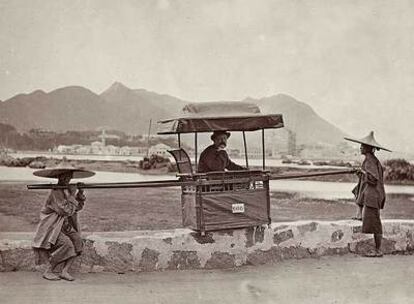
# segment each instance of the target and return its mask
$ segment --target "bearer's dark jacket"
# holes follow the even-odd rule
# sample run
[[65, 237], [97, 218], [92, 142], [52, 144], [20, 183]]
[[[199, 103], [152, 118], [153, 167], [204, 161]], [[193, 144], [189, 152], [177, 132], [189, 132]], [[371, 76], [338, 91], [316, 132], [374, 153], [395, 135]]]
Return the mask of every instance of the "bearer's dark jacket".
[[214, 171], [225, 171], [225, 169], [230, 170], [244, 170], [245, 168], [236, 164], [230, 160], [229, 156], [225, 150], [218, 150], [214, 144], [212, 144], [205, 149], [201, 154], [199, 160], [198, 168], [198, 172], [202, 173]]
[[360, 175], [358, 184], [353, 191], [356, 196], [356, 203], [361, 206], [365, 206], [378, 209], [383, 209], [385, 202], [385, 194], [383, 176], [383, 168], [381, 164], [374, 154], [370, 153], [367, 153], [364, 160], [362, 164], [362, 169], [365, 173]]

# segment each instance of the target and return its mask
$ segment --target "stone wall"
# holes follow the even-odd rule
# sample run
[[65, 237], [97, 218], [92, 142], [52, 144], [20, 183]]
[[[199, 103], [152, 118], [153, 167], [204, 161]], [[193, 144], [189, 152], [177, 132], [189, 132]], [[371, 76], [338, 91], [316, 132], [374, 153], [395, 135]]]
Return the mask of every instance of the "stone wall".
[[[288, 259], [312, 258], [327, 255], [338, 255], [354, 253], [363, 253], [374, 246], [372, 235], [361, 234], [361, 222], [353, 221], [301, 221], [295, 222], [274, 223], [270, 226], [266, 226], [208, 233], [204, 236], [187, 229], [182, 229], [163, 231], [141, 231], [94, 233], [84, 235], [85, 248], [83, 253], [74, 266], [74, 270], [84, 272], [115, 272], [122, 273], [130, 271], [140, 272], [161, 270], [230, 268], [246, 265], [254, 265], [277, 262]], [[0, 233], [0, 271], [33, 270], [39, 268], [39, 258], [31, 248], [32, 233]], [[412, 254], [414, 250], [414, 220], [383, 220], [384, 238], [382, 248], [385, 254]]]

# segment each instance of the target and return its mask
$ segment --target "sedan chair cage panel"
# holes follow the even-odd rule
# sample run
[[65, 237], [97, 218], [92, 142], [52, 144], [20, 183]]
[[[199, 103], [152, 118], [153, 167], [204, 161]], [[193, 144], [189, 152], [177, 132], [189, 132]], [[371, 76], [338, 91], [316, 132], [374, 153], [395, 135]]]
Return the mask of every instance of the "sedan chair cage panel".
[[[283, 128], [283, 116], [278, 114], [268, 115], [262, 115], [256, 105], [248, 103], [226, 102], [188, 104], [184, 107], [182, 117], [168, 120], [160, 121], [158, 134], [177, 134], [179, 149], [169, 151], [173, 156], [177, 165], [178, 175], [181, 181], [195, 181], [195, 186], [182, 186], [181, 200], [183, 225], [203, 234], [208, 231], [256, 226], [270, 223], [269, 173], [265, 169], [264, 129], [271, 128]], [[190, 158], [185, 150], [181, 148], [180, 133], [195, 133], [195, 157], [197, 169], [197, 133], [219, 131], [242, 131], [246, 158], [246, 167], [248, 168], [247, 152], [244, 131], [262, 130], [263, 170], [247, 170], [200, 173], [194, 172]]]

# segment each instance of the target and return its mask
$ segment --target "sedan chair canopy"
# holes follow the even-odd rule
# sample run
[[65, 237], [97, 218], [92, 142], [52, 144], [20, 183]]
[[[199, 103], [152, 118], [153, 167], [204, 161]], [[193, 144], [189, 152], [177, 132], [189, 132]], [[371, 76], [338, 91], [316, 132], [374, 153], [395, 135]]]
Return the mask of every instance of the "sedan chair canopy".
[[243, 139], [245, 151], [246, 167], [249, 167], [248, 163], [246, 143], [245, 131], [251, 131], [262, 130], [263, 166], [263, 170], [265, 167], [264, 129], [270, 129], [281, 128], [284, 126], [282, 114], [269, 114], [265, 115], [261, 113], [259, 108], [255, 103], [239, 102], [201, 102], [199, 103], [192, 103], [185, 105], [179, 117], [170, 119], [163, 120], [158, 122], [158, 134], [177, 134], [179, 148], [181, 148], [181, 143], [180, 134], [187, 133], [195, 133], [195, 160], [197, 168], [197, 133], [203, 132], [224, 131], [239, 131], [243, 132]]
[[265, 115], [261, 114], [259, 107], [253, 103], [239, 102], [202, 102], [187, 104], [182, 110], [181, 115], [177, 118], [163, 120], [158, 122], [158, 134], [176, 134], [185, 133], [208, 132], [223, 130], [230, 131], [252, 131], [271, 128], [279, 128], [283, 127], [283, 119], [281, 114], [273, 114]]

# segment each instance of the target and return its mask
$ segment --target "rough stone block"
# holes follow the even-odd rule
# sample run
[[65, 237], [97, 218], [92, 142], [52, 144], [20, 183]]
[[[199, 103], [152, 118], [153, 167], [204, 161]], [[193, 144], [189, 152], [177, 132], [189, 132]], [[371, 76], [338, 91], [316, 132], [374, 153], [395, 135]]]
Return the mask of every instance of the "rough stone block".
[[297, 228], [300, 234], [305, 234], [307, 232], [312, 232], [317, 230], [318, 224], [319, 223], [313, 222], [306, 224], [297, 226]]
[[[357, 254], [364, 255], [373, 250], [375, 250], [375, 243], [373, 237], [372, 238], [359, 241], [350, 244], [350, 251]], [[395, 247], [396, 242], [394, 240], [386, 239], [388, 238], [383, 238], [382, 242], [381, 249], [384, 254], [391, 254], [397, 252], [396, 248]]]
[[343, 231], [339, 229], [332, 233], [331, 238], [331, 242], [336, 242], [340, 241], [343, 237], [344, 236], [344, 232]]
[[319, 257], [329, 255], [342, 255], [350, 253], [348, 246], [344, 247], [333, 247], [335, 248], [329, 247], [319, 247], [311, 249], [309, 251], [312, 257]]
[[358, 225], [360, 226], [353, 226], [352, 228], [352, 232], [355, 233], [361, 233], [362, 231], [362, 225]]
[[414, 235], [413, 231], [408, 231], [406, 232], [407, 244], [407, 251], [409, 252], [413, 252], [414, 250]]
[[126, 243], [127, 242], [121, 243], [110, 241], [104, 243], [108, 246], [108, 253], [103, 258], [103, 262], [106, 270], [114, 272], [123, 273], [129, 271], [133, 271], [133, 260], [132, 251], [133, 247], [132, 244]]
[[36, 259], [34, 251], [30, 248], [31, 249], [25, 248], [26, 249], [20, 248], [16, 249], [2, 250], [1, 249], [0, 254], [2, 265], [1, 264], [2, 271], [6, 271], [29, 270], [36, 270], [36, 265], [35, 263]]
[[199, 258], [196, 251], [174, 251], [173, 254], [168, 262], [168, 269], [197, 269], [201, 267]]
[[277, 247], [273, 247], [269, 250], [264, 251], [258, 249], [251, 253], [247, 256], [246, 264], [254, 265], [258, 265], [270, 263], [280, 262], [282, 259], [281, 249]]
[[158, 251], [152, 250], [148, 248], [145, 248], [142, 253], [141, 255], [141, 259], [139, 265], [140, 270], [143, 271], [153, 271], [157, 269], [158, 258], [160, 254]]
[[397, 252], [398, 251], [396, 248], [396, 241], [385, 237], [382, 240], [381, 249], [384, 254], [392, 254]]
[[283, 260], [288, 259], [300, 259], [304, 258], [311, 257], [311, 253], [309, 249], [299, 246], [292, 246], [290, 247], [286, 247], [280, 248], [281, 253], [281, 257]]
[[172, 245], [172, 238], [170, 237], [163, 239], [163, 242], [168, 243], [166, 244]]
[[214, 252], [211, 256], [211, 258], [206, 262], [205, 267], [207, 269], [221, 269], [232, 268], [236, 266], [235, 263], [235, 256], [232, 254], [225, 252]]
[[91, 240], [84, 240], [84, 244], [83, 251], [79, 259], [82, 266], [83, 271], [89, 272], [93, 272], [96, 267], [104, 265], [104, 258], [97, 254], [94, 244], [95, 242]]
[[401, 231], [401, 227], [400, 223], [388, 223], [387, 225], [383, 225], [383, 231], [384, 235], [396, 235], [400, 233]]
[[274, 244], [278, 245], [283, 242], [287, 240], [291, 239], [294, 237], [292, 229], [290, 229], [285, 231], [279, 232], [274, 234], [273, 239]]

